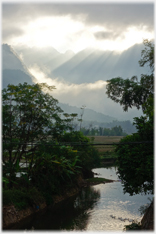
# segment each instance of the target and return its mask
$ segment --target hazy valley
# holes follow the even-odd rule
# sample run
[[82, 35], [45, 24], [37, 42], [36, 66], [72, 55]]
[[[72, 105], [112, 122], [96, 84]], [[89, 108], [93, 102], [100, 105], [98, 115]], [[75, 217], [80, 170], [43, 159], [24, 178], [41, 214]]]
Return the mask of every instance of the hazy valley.
[[[13, 48], [6, 44], [2, 44], [2, 55], [2, 73], [3, 79], [2, 86], [5, 87], [10, 83], [15, 84], [26, 82], [32, 84], [39, 81], [30, 73], [30, 68], [36, 67], [43, 71], [51, 81], [55, 80], [65, 82], [70, 85], [72, 84], [80, 86], [86, 84], [90, 82], [94, 83], [99, 81], [105, 81], [114, 77], [120, 76], [126, 78], [136, 75], [139, 77], [141, 73], [148, 73], [149, 70], [140, 68], [138, 62], [143, 45], [135, 45], [121, 54], [110, 52], [95, 51], [91, 49], [87, 49], [75, 54], [71, 51], [67, 51], [66, 53], [62, 54], [57, 51], [53, 48], [47, 49], [40, 49], [23, 47], [17, 47]], [[95, 110], [86, 106], [83, 117], [83, 126], [87, 128], [90, 124], [94, 127], [102, 126], [104, 127], [109, 126], [114, 126], [115, 124], [119, 124], [129, 133], [135, 132], [135, 127], [130, 122], [133, 118], [131, 113], [135, 116], [140, 115], [142, 111], [135, 110], [133, 109], [122, 118], [122, 109], [120, 108], [121, 117], [116, 115], [116, 111], [111, 115], [106, 111], [95, 111], [99, 103], [95, 104]], [[75, 103], [69, 103], [68, 100], [64, 99], [64, 103], [58, 99], [60, 107], [67, 113], [77, 113], [79, 117], [81, 114], [81, 106], [87, 101], [93, 102], [86, 93], [85, 101], [83, 97], [83, 102]], [[105, 98], [103, 100], [109, 111], [111, 108], [109, 101], [105, 94]], [[116, 103], [112, 103], [112, 111], [114, 106], [118, 109]], [[77, 95], [77, 100], [81, 99], [81, 95]], [[98, 91], [99, 90], [93, 91], [97, 97]], [[100, 89], [99, 94], [106, 91]], [[67, 93], [66, 96], [71, 95]], [[131, 131], [130, 128], [129, 123], [131, 126]], [[126, 125], [126, 120], [127, 122], [127, 128]], [[55, 98], [55, 93], [53, 94]], [[94, 104], [94, 96], [93, 99]]]

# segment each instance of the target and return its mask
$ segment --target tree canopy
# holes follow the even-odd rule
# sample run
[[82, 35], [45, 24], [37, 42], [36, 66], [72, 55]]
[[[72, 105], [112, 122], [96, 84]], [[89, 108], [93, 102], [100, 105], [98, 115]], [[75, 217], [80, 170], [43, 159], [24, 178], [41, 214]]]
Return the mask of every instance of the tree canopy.
[[[2, 95], [3, 93], [3, 141], [7, 143], [3, 146], [8, 148], [7, 142], [16, 142], [16, 147], [15, 145], [11, 147], [9, 153], [11, 157], [13, 147], [18, 149], [17, 153], [18, 155], [20, 150], [20, 159], [25, 150], [27, 146], [30, 142], [40, 142], [47, 139], [50, 135], [51, 136], [55, 137], [59, 135], [59, 131], [61, 131], [61, 120], [58, 114], [62, 112], [60, 107], [57, 106], [58, 101], [46, 92], [46, 90], [53, 90], [54, 86], [48, 86], [45, 84], [37, 84], [31, 85], [24, 83], [17, 86], [13, 85], [8, 85], [8, 88], [3, 90]], [[36, 146], [34, 146], [31, 151], [35, 150]], [[14, 157], [15, 162], [17, 157]], [[19, 143], [26, 143], [24, 145]]]
[[145, 110], [145, 106], [143, 105], [147, 100], [150, 95], [153, 95], [154, 91], [154, 78], [153, 74], [154, 68], [154, 47], [153, 43], [147, 40], [144, 40], [145, 49], [143, 50], [142, 51], [141, 55], [142, 57], [139, 62], [140, 66], [148, 65], [150, 68], [151, 72], [152, 73], [148, 75], [142, 74], [140, 79], [140, 81], [136, 75], [131, 78], [124, 79], [120, 77], [113, 78], [109, 80], [107, 80], [108, 83], [106, 87], [107, 90], [106, 93], [108, 96], [110, 98], [117, 103], [118, 103], [123, 106], [123, 111], [128, 111], [128, 108], [137, 107], [135, 108], [140, 109], [142, 107], [143, 111]]
[[153, 160], [154, 150], [154, 145], [153, 141], [154, 137], [154, 44], [150, 41], [144, 40], [145, 49], [141, 52], [141, 59], [139, 62], [140, 66], [149, 65], [151, 74], [142, 74], [139, 82], [137, 76], [134, 76], [130, 79], [124, 79], [120, 77], [115, 78], [108, 80], [107, 91], [108, 97], [123, 106], [123, 111], [128, 111], [128, 108], [137, 107], [137, 109], [142, 108], [144, 116], [134, 118], [134, 125], [136, 126], [137, 132], [125, 137], [119, 141], [124, 145], [119, 145], [116, 147], [116, 151], [118, 154], [118, 173], [121, 180], [124, 186], [124, 192], [127, 192], [131, 195], [139, 193], [153, 193], [154, 175], [154, 164]]
[[[51, 194], [57, 194], [63, 191], [65, 188], [77, 183], [77, 177], [84, 172], [89, 171], [99, 164], [99, 157], [98, 153], [94, 147], [89, 145], [89, 139], [79, 132], [73, 130], [74, 126], [73, 120], [77, 117], [76, 113], [71, 114], [63, 113], [62, 109], [58, 106], [58, 101], [47, 92], [54, 90], [54, 86], [48, 86], [46, 83], [30, 85], [24, 82], [24, 84], [10, 85], [2, 91], [3, 97], [3, 132], [3, 156], [2, 160], [3, 166], [3, 185], [5, 189], [11, 189], [18, 188], [22, 189], [34, 187], [36, 189], [40, 191], [48, 203], [53, 201], [52, 200]], [[87, 142], [84, 147], [74, 145], [74, 146], [69, 145], [72, 142]], [[61, 113], [63, 114], [65, 118], [61, 118]], [[20, 172], [20, 177], [16, 176]]]

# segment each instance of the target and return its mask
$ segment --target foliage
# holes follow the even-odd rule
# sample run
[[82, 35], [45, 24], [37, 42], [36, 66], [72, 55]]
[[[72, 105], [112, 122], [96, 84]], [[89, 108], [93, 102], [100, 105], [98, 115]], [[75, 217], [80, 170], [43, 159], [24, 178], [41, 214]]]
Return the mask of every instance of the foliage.
[[83, 134], [87, 136], [87, 135], [90, 136], [96, 136], [94, 135], [99, 136], [125, 136], [127, 135], [123, 130], [121, 126], [114, 126], [116, 127], [108, 128], [101, 128], [103, 127], [96, 128], [86, 129], [85, 127], [81, 128], [81, 132], [83, 132]]
[[142, 105], [142, 109], [144, 110], [144, 106], [143, 105], [147, 100], [149, 96], [152, 92], [152, 95], [154, 90], [153, 79], [153, 74], [149, 75], [142, 75], [140, 81], [141, 82], [139, 82], [137, 77], [135, 76], [130, 79], [122, 79], [121, 77], [113, 78], [112, 79], [108, 81], [106, 94], [107, 94], [109, 98], [110, 98], [117, 103], [118, 103], [123, 106], [123, 110], [128, 112], [128, 108], [136, 107], [139, 110]]
[[35, 158], [34, 165], [30, 172], [31, 183], [35, 186], [41, 191], [47, 202], [49, 205], [52, 201], [52, 196], [50, 199], [49, 194], [58, 194], [62, 193], [65, 187], [69, 187], [73, 185], [76, 181], [77, 176], [81, 169], [78, 165], [79, 158], [76, 151], [72, 149], [73, 148], [69, 146], [65, 146], [53, 145], [49, 143], [44, 145], [40, 145], [38, 150], [36, 153]]
[[[59, 113], [63, 111], [57, 106], [58, 101], [51, 96], [51, 95], [47, 93], [43, 93], [44, 89], [50, 91], [54, 88], [45, 84], [39, 84], [29, 85], [26, 83], [16, 86], [12, 85], [8, 85], [8, 88], [3, 90], [3, 141], [9, 141], [14, 140], [16, 144], [22, 142], [33, 142], [34, 140], [38, 141], [42, 140], [47, 139], [47, 136], [52, 135], [56, 136], [56, 130], [60, 122]], [[22, 152], [19, 157], [21, 157], [26, 146], [22, 145]], [[11, 155], [11, 151], [14, 146], [10, 146], [9, 154]], [[21, 148], [18, 144], [18, 149], [19, 151]]]
[[[64, 189], [68, 189], [76, 184], [78, 175], [82, 173], [82, 170], [86, 169], [90, 170], [100, 162], [98, 153], [93, 147], [88, 145], [82, 147], [81, 143], [84, 142], [89, 143], [89, 139], [84, 136], [81, 132], [73, 131], [74, 125], [74, 120], [78, 115], [74, 113], [69, 115], [66, 113], [63, 114], [65, 118], [61, 119], [60, 114], [62, 111], [57, 105], [58, 101], [47, 93], [52, 91], [54, 87], [43, 84], [39, 84], [29, 85], [26, 83], [15, 86], [16, 85], [8, 85], [7, 89], [3, 89], [3, 187], [4, 191], [3, 196], [3, 200], [5, 204], [14, 204], [21, 210], [36, 201], [33, 195], [40, 196], [49, 204], [53, 203], [52, 195], [57, 194], [63, 194]], [[76, 142], [81, 146], [70, 146], [71, 142]], [[69, 145], [59, 143], [61, 142], [69, 143]], [[18, 172], [21, 177], [16, 177]], [[21, 165], [25, 163], [25, 168]], [[34, 193], [32, 189], [33, 186]]]
[[[84, 135], [91, 135], [91, 129], [96, 130], [95, 133], [95, 134], [99, 135], [103, 132], [100, 131], [104, 129], [106, 128], [109, 129], [107, 128], [111, 129], [116, 126], [121, 126], [123, 133], [132, 134], [130, 133], [135, 133], [136, 131], [136, 129], [132, 122], [130, 120], [122, 121], [114, 120], [111, 122], [106, 122], [90, 121], [85, 121], [84, 119], [83, 123], [83, 127], [81, 129]], [[96, 129], [95, 127], [96, 125]], [[101, 127], [101, 130], [100, 129]]]
[[86, 180], [87, 182], [94, 183], [100, 183], [111, 182], [114, 180], [109, 180], [109, 179], [94, 177], [96, 178], [90, 178]]
[[69, 113], [63, 113], [63, 114], [65, 118], [64, 120], [66, 128], [65, 126], [65, 129], [69, 130], [67, 129], [74, 130], [72, 129], [76, 128], [77, 125], [74, 121], [77, 119], [78, 115], [77, 113], [67, 114]]
[[154, 44], [150, 41], [147, 39], [144, 40], [145, 49], [143, 50], [142, 50], [141, 54], [142, 58], [139, 61], [140, 66], [143, 67], [146, 63], [149, 66], [153, 74], [154, 70]]
[[[61, 141], [64, 142], [77, 142], [77, 145], [73, 145], [73, 149], [76, 150], [79, 157], [79, 160], [78, 165], [82, 168], [91, 169], [99, 165], [100, 163], [100, 157], [98, 151], [92, 146], [87, 143], [91, 143], [90, 142], [90, 139], [84, 136], [82, 132], [72, 131], [74, 132], [67, 133], [67, 132], [63, 135], [62, 136]], [[82, 143], [86, 143], [85, 145], [82, 145]]]
[[146, 48], [142, 52], [142, 57], [143, 57], [139, 62], [141, 66], [145, 66], [144, 65], [149, 63], [150, 68], [152, 73], [149, 75], [141, 75], [140, 81], [138, 81], [138, 77], [134, 76], [130, 79], [122, 79], [121, 77], [111, 78], [113, 79], [107, 81], [108, 83], [106, 87], [107, 90], [106, 93], [108, 96], [110, 98], [117, 103], [118, 103], [123, 106], [123, 111], [128, 111], [128, 108], [137, 107], [135, 108], [140, 109], [141, 106], [144, 112], [145, 106], [143, 105], [147, 100], [150, 95], [153, 94], [154, 90], [154, 78], [153, 74], [154, 64], [154, 46], [151, 41], [145, 40], [144, 39], [144, 43]]
[[51, 91], [55, 87], [51, 86], [47, 86], [46, 84], [40, 84], [28, 85], [27, 83], [16, 85], [8, 85], [7, 89], [3, 89], [3, 158], [4, 168], [3, 172], [5, 178], [7, 173], [9, 176], [9, 185], [12, 186], [11, 181], [12, 179], [15, 180], [15, 173], [19, 167], [19, 163], [23, 157], [31, 153], [32, 160], [34, 152], [37, 148], [37, 145], [33, 145], [32, 147], [29, 147], [30, 142], [40, 142], [49, 138], [49, 136], [57, 138], [61, 133], [63, 128], [63, 124], [58, 114], [63, 111], [57, 106], [58, 101], [46, 92]]
[[82, 122], [82, 118], [84, 114], [84, 110], [86, 106], [84, 104], [81, 108], [81, 110], [82, 110], [80, 115], [80, 119], [77, 120], [80, 121], [80, 132], [81, 130]]
[[28, 190], [24, 189], [26, 188], [16, 189], [11, 189], [13, 190], [7, 189], [3, 190], [3, 205], [13, 205], [20, 210], [25, 208], [29, 206], [32, 206], [37, 205], [44, 202], [44, 199], [40, 192], [34, 187], [33, 187]]
[[125, 231], [130, 231], [141, 230], [141, 226], [140, 222], [133, 222], [133, 223], [129, 225], [125, 225], [124, 230]]
[[138, 209], [139, 213], [140, 211], [141, 216], [145, 214], [147, 210], [150, 206], [153, 201], [153, 200], [149, 198], [147, 199], [151, 202], [144, 205], [139, 207], [141, 208]]
[[[138, 134], [137, 133], [132, 135], [127, 136], [120, 140], [120, 143], [123, 143], [123, 145], [119, 145], [116, 147], [116, 151], [118, 154], [117, 164], [118, 166], [118, 175], [120, 179], [121, 179], [124, 186], [124, 190], [125, 194], [127, 192], [131, 195], [141, 193], [146, 193], [148, 192], [153, 193], [154, 174], [153, 171], [153, 149], [150, 144], [142, 144], [138, 143], [142, 140]], [[133, 142], [138, 142], [137, 144], [135, 143], [133, 145]], [[126, 143], [130, 143], [131, 144], [126, 144]]]
[[[142, 58], [139, 62], [141, 66], [148, 64], [151, 70], [151, 75], [142, 75], [139, 83], [136, 76], [129, 79], [115, 78], [109, 81], [107, 88], [107, 93], [110, 98], [116, 102], [119, 102], [123, 107], [124, 111], [126, 111], [133, 106], [138, 108], [142, 107], [144, 115], [138, 118], [134, 118], [134, 125], [136, 126], [137, 132], [125, 137], [119, 142], [124, 144], [116, 146], [116, 151], [118, 154], [118, 170], [119, 178], [121, 179], [124, 186], [124, 192], [127, 192], [131, 195], [141, 193], [153, 193], [154, 177], [154, 161], [153, 163], [154, 147], [153, 143], [154, 135], [154, 94], [154, 77], [153, 73], [154, 69], [154, 64], [152, 64], [154, 60], [154, 47], [152, 43], [147, 40], [143, 40], [146, 48], [142, 52]], [[149, 141], [146, 143], [140, 143], [140, 142]]]

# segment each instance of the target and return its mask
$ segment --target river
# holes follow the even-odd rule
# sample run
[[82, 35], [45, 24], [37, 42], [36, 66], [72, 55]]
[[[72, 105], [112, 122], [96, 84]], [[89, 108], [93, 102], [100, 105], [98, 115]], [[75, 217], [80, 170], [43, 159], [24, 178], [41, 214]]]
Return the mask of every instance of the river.
[[[141, 195], [129, 196], [129, 194], [124, 194], [122, 185], [120, 181], [111, 183], [101, 184], [82, 189], [82, 190], [79, 194], [60, 203], [35, 216], [27, 221], [16, 226], [16, 229], [21, 230], [29, 229], [52, 231], [56, 230], [61, 231], [123, 231], [124, 226], [132, 223], [127, 220], [123, 221], [118, 218], [126, 219], [124, 218], [140, 221], [141, 219], [140, 213], [138, 210], [141, 206], [151, 202], [147, 199], [153, 197], [150, 195]], [[93, 172], [98, 173], [97, 177], [103, 177], [109, 179], [118, 180], [116, 173], [117, 170], [114, 166], [109, 168], [101, 168], [93, 169]], [[116, 216], [115, 218], [112, 218], [111, 215]]]

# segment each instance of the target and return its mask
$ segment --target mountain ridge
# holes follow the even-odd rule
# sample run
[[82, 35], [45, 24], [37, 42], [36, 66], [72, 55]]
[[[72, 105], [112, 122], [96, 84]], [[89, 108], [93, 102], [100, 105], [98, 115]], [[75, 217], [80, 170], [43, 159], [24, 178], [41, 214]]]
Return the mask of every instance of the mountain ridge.
[[[107, 115], [106, 115], [102, 113], [95, 111], [89, 108], [84, 108], [83, 120], [93, 121], [102, 122], [109, 122], [115, 120], [116, 120], [118, 119], [111, 116]], [[79, 115], [79, 119], [82, 112], [81, 107], [80, 108], [78, 107], [63, 103], [59, 103], [59, 106], [65, 111], [63, 112], [68, 112], [69, 114], [73, 113], [77, 113]]]
[[[99, 80], [103, 80], [105, 81], [113, 77], [120, 76], [124, 78], [132, 77], [134, 75], [139, 76], [143, 73], [148, 73], [147, 68], [141, 68], [138, 62], [140, 58], [141, 50], [143, 49], [143, 45], [138, 44], [133, 46], [120, 54], [115, 52], [109, 51], [93, 51], [87, 54], [85, 50], [78, 53], [69, 60], [64, 63], [52, 71], [51, 70], [51, 75], [59, 78], [63, 78], [70, 82], [79, 84], [83, 82], [91, 82]], [[133, 69], [129, 69], [129, 67], [133, 67]], [[122, 68], [121, 66], [122, 63]]]
[[[3, 54], [2, 52], [3, 59], [2, 68], [2, 72], [3, 88], [6, 88], [8, 84], [12, 84], [17, 85], [20, 83], [22, 83], [26, 82], [30, 84], [34, 84], [33, 79], [34, 78], [29, 72], [26, 66], [19, 56], [10, 45], [4, 44], [2, 46]], [[115, 120], [116, 118], [102, 114], [102, 113], [94, 111], [94, 110], [86, 108], [84, 114], [84, 120], [93, 121], [97, 120], [97, 121], [101, 122], [105, 121], [108, 122], [108, 118], [110, 120]], [[71, 113], [75, 112], [79, 114], [80, 116], [81, 109], [75, 106], [67, 105], [69, 104], [61, 103], [59, 101], [59, 104], [65, 112]]]
[[10, 45], [6, 44], [3, 44], [2, 47], [2, 87], [5, 88], [6, 88], [8, 84], [12, 84], [16, 85], [19, 83], [24, 82], [22, 83], [26, 82], [30, 84], [31, 84], [35, 83], [33, 81], [35, 78], [28, 70], [26, 66], [23, 62], [19, 56], [13, 49]]
[[[14, 52], [14, 48], [6, 44], [2, 47], [3, 52], [2, 55], [3, 62], [2, 65], [2, 70], [3, 88], [7, 86], [7, 84], [12, 83], [16, 85], [19, 83], [26, 82], [30, 84], [37, 82], [33, 76], [30, 73], [27, 67], [27, 64], [26, 66], [24, 60], [25, 59], [21, 60], [20, 56], [21, 55], [16, 52]], [[120, 111], [118, 106], [113, 103], [112, 102], [112, 106], [108, 105], [107, 106], [107, 101], [106, 95], [105, 95], [103, 100], [99, 99], [97, 99], [97, 101], [101, 102], [105, 101], [105, 106], [101, 108], [100, 106], [100, 110], [105, 110], [105, 112], [96, 111], [99, 109], [94, 110], [94, 108], [91, 108], [92, 112], [88, 115], [88, 119], [90, 119], [90, 121], [95, 121], [98, 119], [99, 122], [103, 122], [103, 118], [106, 121], [110, 120], [113, 121], [113, 119], [122, 119], [122, 115], [123, 114], [117, 114], [116, 110], [116, 108], [119, 113], [121, 113], [122, 109]], [[104, 59], [109, 65], [109, 60], [111, 60], [111, 56], [116, 53], [112, 52], [106, 52], [104, 55], [102, 51], [99, 51], [85, 50], [78, 53], [80, 55], [74, 55], [74, 57], [77, 56], [82, 55], [79, 57], [80, 61], [82, 60], [82, 56], [84, 53], [86, 58], [91, 56], [94, 62], [94, 56], [96, 53], [96, 55], [99, 60], [97, 60], [97, 69], [98, 71], [98, 66], [102, 66]], [[88, 94], [93, 93], [95, 99], [93, 103], [96, 105], [96, 101], [95, 97], [99, 95], [94, 90], [90, 92], [87, 89], [84, 98], [89, 98]], [[130, 111], [123, 119], [131, 119], [134, 117], [133, 116], [137, 116], [137, 114], [132, 115], [134, 113]], [[81, 96], [83, 97], [80, 92], [80, 96], [75, 96], [74, 99], [76, 104], [76, 100], [75, 97], [80, 98], [82, 99], [80, 99], [81, 103], [84, 103], [84, 99], [81, 98]], [[86, 108], [84, 113], [84, 117], [90, 111]], [[93, 70], [89, 70], [88, 73], [88, 77], [89, 77]], [[69, 113], [69, 109], [73, 109], [68, 106], [68, 111], [65, 107], [65, 111]], [[115, 59], [111, 62], [117, 63], [117, 59]], [[86, 80], [89, 82], [95, 82], [95, 80]], [[79, 109], [77, 106], [76, 112], [80, 113], [78, 112]], [[64, 98], [64, 103], [61, 105], [65, 104], [66, 100]], [[114, 118], [113, 115], [117, 116], [119, 117]], [[99, 57], [99, 52], [101, 55], [101, 57]], [[71, 113], [75, 112], [74, 109]], [[32, 54], [32, 50], [30, 54], [31, 56]], [[88, 64], [90, 64], [90, 61], [88, 61]], [[108, 115], [106, 114], [105, 113], [110, 113]], [[57, 54], [60, 53], [56, 51]], [[80, 63], [83, 65], [83, 62]], [[69, 97], [70, 93], [69, 94], [67, 93]], [[100, 90], [97, 92], [101, 92]], [[133, 51], [130, 52], [133, 53]], [[104, 65], [107, 66], [107, 64]], [[85, 82], [84, 79], [83, 82]], [[92, 96], [89, 97], [92, 98]], [[27, 53], [29, 52], [28, 50]], [[94, 68], [95, 70], [95, 65]], [[84, 70], [86, 69], [85, 67]], [[97, 113], [102, 113], [100, 114]], [[94, 115], [94, 120], [93, 118]]]

